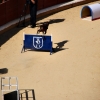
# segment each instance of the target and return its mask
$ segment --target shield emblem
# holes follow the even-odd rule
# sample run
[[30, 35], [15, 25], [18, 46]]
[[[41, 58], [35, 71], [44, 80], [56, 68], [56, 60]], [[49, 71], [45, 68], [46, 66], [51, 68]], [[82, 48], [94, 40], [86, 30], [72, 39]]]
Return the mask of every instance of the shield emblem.
[[43, 38], [41, 37], [33, 37], [33, 45], [35, 49], [41, 49], [43, 46]]

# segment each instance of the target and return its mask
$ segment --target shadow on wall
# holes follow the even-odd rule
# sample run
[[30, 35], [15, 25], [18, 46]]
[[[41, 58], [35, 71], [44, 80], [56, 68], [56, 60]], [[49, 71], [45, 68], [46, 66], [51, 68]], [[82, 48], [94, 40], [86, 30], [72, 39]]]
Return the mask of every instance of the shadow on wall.
[[7, 68], [3, 68], [1, 69], [0, 70], [0, 74], [4, 74], [8, 73], [8, 69]]

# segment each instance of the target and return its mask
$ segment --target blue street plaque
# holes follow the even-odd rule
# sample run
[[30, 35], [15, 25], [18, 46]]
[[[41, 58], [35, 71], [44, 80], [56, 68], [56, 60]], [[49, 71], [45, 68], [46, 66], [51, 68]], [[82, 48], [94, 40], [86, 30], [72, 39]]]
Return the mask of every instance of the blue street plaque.
[[46, 51], [50, 51], [50, 55], [52, 52], [52, 36], [38, 35], [24, 34], [24, 43], [22, 51], [24, 48], [24, 50], [27, 49], [39, 50]]

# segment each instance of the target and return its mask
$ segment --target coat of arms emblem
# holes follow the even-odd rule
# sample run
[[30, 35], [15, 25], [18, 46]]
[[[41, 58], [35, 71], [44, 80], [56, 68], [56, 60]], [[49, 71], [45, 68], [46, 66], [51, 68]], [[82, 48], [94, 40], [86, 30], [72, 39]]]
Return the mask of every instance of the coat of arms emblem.
[[43, 38], [41, 37], [33, 37], [33, 44], [34, 48], [39, 49], [41, 49], [43, 46]]

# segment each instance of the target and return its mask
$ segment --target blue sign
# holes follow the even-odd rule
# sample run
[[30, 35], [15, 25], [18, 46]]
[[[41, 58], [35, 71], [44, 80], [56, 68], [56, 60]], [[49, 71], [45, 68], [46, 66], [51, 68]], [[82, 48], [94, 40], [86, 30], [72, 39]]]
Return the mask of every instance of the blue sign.
[[50, 51], [50, 55], [52, 52], [52, 39], [51, 41], [52, 37], [50, 36], [40, 35], [36, 35], [24, 34], [24, 42], [23, 40], [24, 43], [22, 51], [24, 49], [25, 52], [25, 49], [30, 49], [37, 50], [41, 50], [44, 51], [42, 50], [46, 51]]

